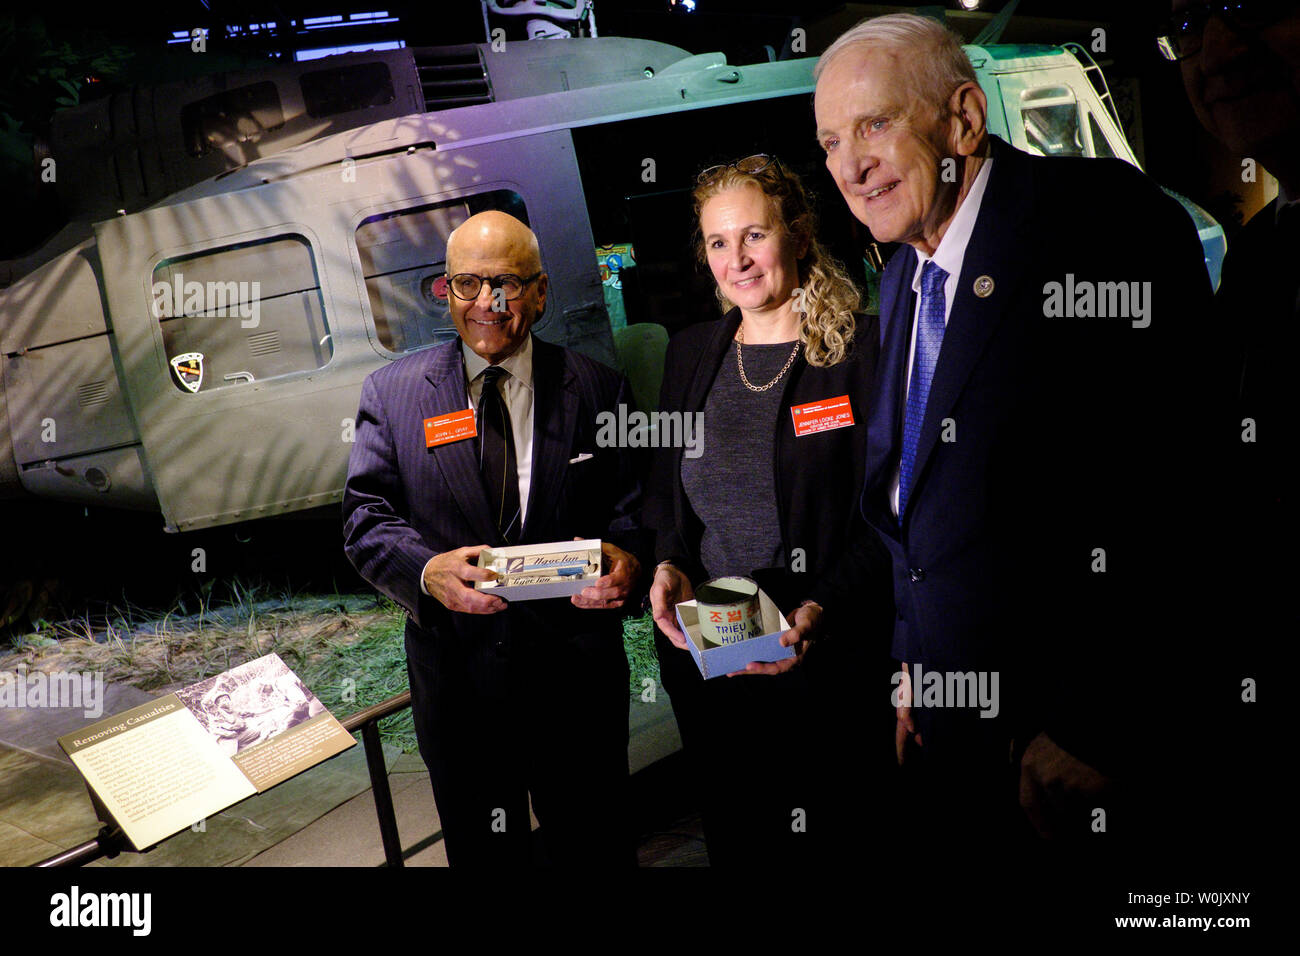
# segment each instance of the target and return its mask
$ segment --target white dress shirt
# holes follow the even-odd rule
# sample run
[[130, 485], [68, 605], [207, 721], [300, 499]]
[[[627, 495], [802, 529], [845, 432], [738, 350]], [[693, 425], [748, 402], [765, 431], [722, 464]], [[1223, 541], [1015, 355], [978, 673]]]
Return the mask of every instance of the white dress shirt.
[[[932, 257], [918, 251], [918, 259], [912, 283], [916, 298], [905, 376], [905, 383], [901, 402], [905, 410], [913, 367], [921, 300], [921, 277], [924, 266], [932, 259], [948, 275], [943, 286], [945, 311], [944, 315], [945, 329], [950, 319], [953, 302], [956, 295], [965, 253], [975, 225], [993, 161], [986, 157], [969, 191], [959, 207]], [[901, 463], [895, 468], [890, 491], [892, 513], [898, 517]]]
[[[530, 486], [533, 442], [533, 352], [532, 337], [530, 333], [517, 350], [498, 364], [507, 374], [501, 381], [501, 388], [510, 419], [517, 464], [520, 510], [519, 524], [522, 529], [526, 514]], [[482, 435], [482, 425], [477, 419], [478, 405], [484, 384], [483, 373], [490, 364], [462, 342], [468, 407], [475, 410], [477, 435]], [[427, 595], [422, 571], [420, 585], [421, 591]]]

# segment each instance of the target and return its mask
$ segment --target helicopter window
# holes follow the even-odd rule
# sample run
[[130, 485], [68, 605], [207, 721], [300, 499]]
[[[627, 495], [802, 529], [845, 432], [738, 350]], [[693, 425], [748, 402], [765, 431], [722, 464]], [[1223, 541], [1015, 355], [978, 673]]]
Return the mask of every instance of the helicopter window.
[[1108, 140], [1091, 112], [1088, 115], [1095, 157], [1102, 158], [1115, 157], [1115, 152], [1111, 147]]
[[409, 352], [432, 345], [456, 335], [445, 297], [437, 281], [445, 274], [446, 237], [470, 216], [489, 209], [503, 210], [528, 223], [523, 199], [511, 190], [493, 190], [444, 202], [385, 213], [365, 219], [357, 228], [356, 240], [377, 337], [384, 348], [395, 353]]
[[307, 114], [315, 119], [345, 112], [385, 105], [394, 102], [395, 94], [389, 69], [384, 62], [370, 62], [305, 73], [299, 77]]
[[244, 154], [247, 146], [258, 142], [264, 133], [281, 127], [285, 122], [278, 91], [274, 82], [264, 81], [211, 95], [183, 106], [181, 112], [182, 131], [187, 151], [192, 156], [203, 156], [215, 150], [222, 151], [241, 164], [257, 156]]
[[1072, 89], [1068, 86], [1060, 85], [1025, 91], [1021, 98], [1021, 109], [1028, 145], [1042, 154], [1049, 156], [1085, 156], [1085, 149], [1079, 125], [1078, 106]]
[[153, 270], [152, 311], [160, 325], [174, 385], [183, 391], [195, 392], [230, 387], [325, 366], [333, 355], [333, 344], [325, 318], [318, 274], [310, 245], [303, 236], [287, 234], [162, 260]]

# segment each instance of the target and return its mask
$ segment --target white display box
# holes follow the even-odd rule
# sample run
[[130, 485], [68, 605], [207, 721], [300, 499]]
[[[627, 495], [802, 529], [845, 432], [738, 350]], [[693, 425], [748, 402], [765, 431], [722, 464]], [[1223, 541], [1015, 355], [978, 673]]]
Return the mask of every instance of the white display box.
[[[570, 596], [579, 592], [601, 577], [602, 560], [600, 539], [583, 539], [572, 541], [488, 548], [480, 552], [477, 563], [479, 567], [491, 567], [496, 560], [505, 559], [511, 564], [503, 573], [503, 580], [475, 583], [475, 588], [508, 601], [534, 600]], [[544, 560], [550, 555], [564, 567], [571, 567], [581, 563], [585, 565], [583, 573], [572, 575], [546, 574], [546, 567], [532, 563], [540, 558]], [[527, 577], [540, 577], [541, 581], [525, 583], [510, 583]]]
[[769, 597], [760, 588], [759, 593], [763, 632], [760, 636], [734, 644], [715, 647], [706, 647], [699, 631], [697, 602], [693, 600], [676, 605], [676, 614], [680, 630], [686, 635], [688, 648], [705, 680], [743, 669], [752, 661], [773, 662], [795, 656], [795, 648], [782, 646], [779, 640], [781, 633], [789, 629], [790, 625]]

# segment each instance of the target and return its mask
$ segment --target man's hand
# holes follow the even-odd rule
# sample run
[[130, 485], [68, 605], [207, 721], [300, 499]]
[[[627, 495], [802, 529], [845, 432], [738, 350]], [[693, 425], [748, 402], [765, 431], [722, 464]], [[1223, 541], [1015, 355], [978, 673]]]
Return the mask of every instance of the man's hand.
[[922, 746], [922, 736], [917, 732], [911, 715], [912, 689], [907, 663], [902, 664], [902, 679], [898, 691], [899, 703], [896, 707], [896, 720], [895, 741], [897, 762], [900, 766], [904, 765], [909, 736], [917, 747]]
[[772, 662], [753, 661], [748, 664], [745, 669], [728, 673], [728, 677], [750, 674], [776, 675], [790, 670], [801, 662], [809, 644], [820, 627], [821, 618], [824, 612], [820, 605], [810, 602], [796, 609], [789, 620], [794, 625], [780, 636], [780, 644], [785, 647], [795, 647], [795, 656]]
[[1021, 761], [1020, 804], [1038, 833], [1044, 837], [1081, 835], [1089, 819], [1089, 813], [1109, 785], [1108, 778], [1062, 749], [1044, 733], [1039, 733], [1030, 743]]
[[607, 541], [602, 541], [601, 550], [609, 571], [571, 598], [573, 605], [585, 609], [607, 609], [621, 607], [634, 587], [640, 574], [640, 564], [635, 556]]
[[488, 545], [479, 545], [456, 549], [436, 555], [424, 568], [424, 588], [449, 610], [474, 614], [492, 614], [505, 610], [508, 604], [501, 598], [473, 588], [472, 581], [492, 581], [497, 575], [489, 569], [477, 567], [469, 562], [477, 558]]
[[693, 587], [685, 574], [671, 565], [663, 564], [656, 569], [650, 592], [650, 597], [653, 621], [670, 641], [678, 648], [684, 650], [688, 649], [687, 639], [677, 626], [675, 609], [676, 605], [694, 599]]

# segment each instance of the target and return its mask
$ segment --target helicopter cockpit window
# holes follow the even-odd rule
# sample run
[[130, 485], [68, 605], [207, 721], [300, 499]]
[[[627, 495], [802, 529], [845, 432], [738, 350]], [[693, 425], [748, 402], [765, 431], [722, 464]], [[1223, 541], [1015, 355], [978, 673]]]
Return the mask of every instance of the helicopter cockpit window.
[[307, 114], [315, 119], [350, 111], [385, 105], [393, 102], [395, 94], [388, 66], [382, 62], [371, 62], [309, 72], [299, 77]]
[[162, 260], [152, 274], [152, 310], [161, 327], [173, 385], [185, 392], [206, 392], [326, 366], [334, 352], [311, 248], [305, 237], [289, 234]]
[[1049, 156], [1084, 156], [1086, 153], [1079, 126], [1078, 105], [1073, 91], [1069, 86], [1059, 85], [1024, 91], [1021, 97], [1021, 109], [1028, 145], [1042, 154]]
[[1088, 117], [1092, 138], [1095, 158], [1110, 158], [1116, 155], [1105, 135], [1091, 112], [1089, 112]]
[[433, 345], [457, 335], [439, 281], [445, 274], [446, 236], [470, 216], [489, 209], [503, 210], [527, 223], [528, 219], [522, 198], [511, 190], [494, 190], [443, 202], [390, 212], [368, 218], [357, 227], [356, 240], [376, 334], [381, 345], [390, 352], [404, 353]]
[[219, 149], [235, 162], [241, 164], [258, 157], [255, 147], [264, 133], [283, 127], [285, 120], [278, 91], [274, 82], [263, 81], [224, 91], [184, 105], [181, 111], [182, 132], [188, 154], [197, 157]]

